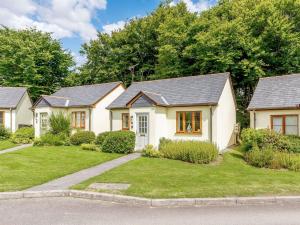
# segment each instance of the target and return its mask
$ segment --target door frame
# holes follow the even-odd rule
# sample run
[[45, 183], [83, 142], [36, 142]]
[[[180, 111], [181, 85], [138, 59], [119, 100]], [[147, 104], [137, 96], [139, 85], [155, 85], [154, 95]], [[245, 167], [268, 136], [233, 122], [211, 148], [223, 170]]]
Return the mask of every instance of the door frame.
[[[148, 112], [136, 112], [136, 136], [138, 135], [139, 131], [139, 119], [138, 119], [140, 115], [146, 115], [147, 117], [147, 144], [150, 144], [150, 113]], [[138, 138], [137, 136], [136, 138]]]

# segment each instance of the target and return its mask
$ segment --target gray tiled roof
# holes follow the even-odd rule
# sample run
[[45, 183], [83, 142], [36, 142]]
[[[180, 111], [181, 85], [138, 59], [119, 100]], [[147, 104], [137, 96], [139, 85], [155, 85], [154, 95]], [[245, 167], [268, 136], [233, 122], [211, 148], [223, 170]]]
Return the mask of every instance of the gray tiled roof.
[[153, 101], [159, 105], [164, 106], [166, 106], [170, 104], [166, 101], [165, 97], [160, 94], [155, 93], [146, 91], [141, 91], [143, 92], [139, 92], [147, 96], [148, 97]]
[[261, 78], [258, 83], [251, 101], [248, 107], [248, 110], [259, 109], [265, 109], [288, 108], [296, 108], [300, 103], [300, 74], [290, 74], [292, 75], [274, 76], [276, 77]]
[[25, 93], [26, 93], [27, 89], [23, 87], [0, 87], [0, 108], [16, 108], [21, 99]]
[[[119, 85], [122, 83], [120, 82], [112, 82], [110, 83], [105, 83], [101, 84], [89, 85], [70, 87], [62, 88], [53, 94], [49, 96], [42, 96], [50, 106], [55, 107], [76, 107], [89, 106], [94, 104], [100, 99], [106, 95]], [[39, 107], [39, 104], [37, 104], [37, 107]]]
[[184, 77], [169, 79], [158, 80], [139, 82], [135, 82], [120, 96], [107, 108], [125, 108], [127, 103], [133, 98], [140, 92], [142, 92], [149, 96], [151, 99], [166, 103], [170, 106], [181, 105], [202, 105], [217, 104], [218, 102], [226, 82], [229, 77], [229, 73], [221, 73], [217, 74], [214, 74]]

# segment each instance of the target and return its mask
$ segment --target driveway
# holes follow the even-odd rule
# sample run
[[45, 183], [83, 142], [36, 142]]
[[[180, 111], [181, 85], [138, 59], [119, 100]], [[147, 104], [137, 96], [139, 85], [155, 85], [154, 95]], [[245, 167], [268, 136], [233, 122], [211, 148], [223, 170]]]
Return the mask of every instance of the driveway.
[[250, 206], [228, 207], [207, 207], [163, 208], [158, 208], [127, 206], [119, 204], [115, 204], [92, 200], [65, 198], [50, 198], [46, 199], [32, 199], [0, 200], [0, 224], [11, 225], [80, 225], [102, 225], [143, 225], [190, 225], [194, 224], [201, 225], [280, 225], [284, 224], [293, 225], [298, 225], [300, 220], [300, 204], [294, 205], [288, 205]]

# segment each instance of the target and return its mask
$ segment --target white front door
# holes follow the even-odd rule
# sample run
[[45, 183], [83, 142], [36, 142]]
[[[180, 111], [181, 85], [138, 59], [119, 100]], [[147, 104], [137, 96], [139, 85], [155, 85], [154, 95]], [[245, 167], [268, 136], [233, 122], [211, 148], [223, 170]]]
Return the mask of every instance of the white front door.
[[136, 149], [139, 150], [143, 149], [145, 146], [149, 144], [149, 114], [147, 113], [138, 113], [136, 117], [137, 119], [136, 139]]
[[40, 113], [40, 135], [41, 135], [45, 134], [48, 130], [48, 113]]

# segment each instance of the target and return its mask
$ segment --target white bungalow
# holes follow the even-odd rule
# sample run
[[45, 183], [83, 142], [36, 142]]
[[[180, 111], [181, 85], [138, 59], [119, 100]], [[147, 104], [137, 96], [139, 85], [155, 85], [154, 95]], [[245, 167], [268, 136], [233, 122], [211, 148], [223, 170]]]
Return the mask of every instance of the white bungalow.
[[300, 105], [300, 74], [292, 74], [288, 75], [269, 77], [260, 79], [256, 88], [253, 96], [248, 108], [250, 112], [250, 124], [251, 128], [260, 129], [266, 128], [271, 129], [286, 135], [299, 135], [300, 133], [299, 127]]
[[49, 117], [52, 113], [64, 112], [66, 114], [71, 116], [72, 128], [86, 130], [95, 132], [96, 134], [110, 130], [110, 112], [105, 108], [124, 92], [124, 88], [121, 82], [113, 82], [111, 83], [107, 83], [63, 88], [49, 96], [43, 96], [34, 104], [33, 108], [35, 117], [34, 118], [35, 136], [38, 137], [43, 134], [49, 129], [49, 125], [48, 121]]
[[26, 88], [22, 87], [0, 87], [0, 124], [8, 129], [12, 132], [15, 132], [19, 128], [26, 126], [33, 126], [33, 114], [31, 110], [32, 104], [31, 100], [29, 96]]
[[236, 108], [236, 104], [229, 73], [223, 73], [219, 74], [215, 74], [195, 76], [140, 82], [134, 82], [127, 90], [108, 106], [111, 111], [111, 130], [130, 130], [136, 132], [136, 149], [142, 149], [148, 144], [158, 147], [160, 138], [166, 138], [180, 140], [189, 140], [210, 141], [214, 143], [222, 150], [235, 143]]

